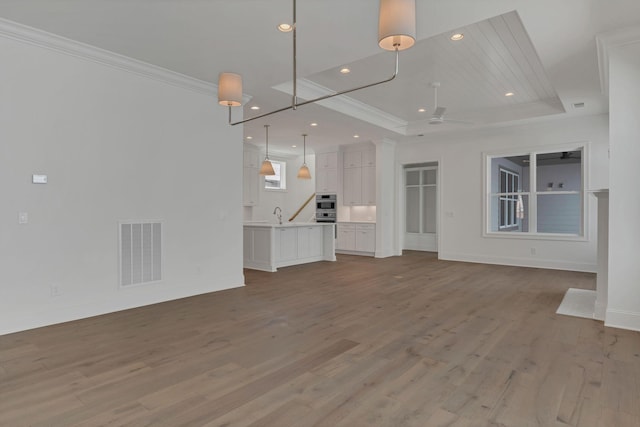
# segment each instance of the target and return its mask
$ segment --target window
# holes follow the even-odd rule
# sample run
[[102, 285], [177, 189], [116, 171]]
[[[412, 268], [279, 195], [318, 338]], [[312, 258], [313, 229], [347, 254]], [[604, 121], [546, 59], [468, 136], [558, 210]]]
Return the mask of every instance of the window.
[[271, 175], [265, 176], [265, 189], [274, 190], [282, 190], [286, 189], [286, 162], [281, 161], [271, 160], [275, 175]]
[[518, 202], [519, 198], [521, 204], [522, 202], [521, 196], [517, 194], [520, 190], [519, 184], [520, 174], [500, 167], [499, 170], [500, 177], [499, 200], [499, 210], [498, 214], [499, 218], [499, 228], [502, 229], [506, 228], [517, 227], [517, 217], [521, 210]]
[[584, 236], [584, 206], [585, 146], [573, 147], [568, 149], [533, 152], [510, 155], [494, 155], [486, 156], [487, 198], [487, 219], [486, 230], [488, 234], [501, 235], [515, 234], [540, 235]]

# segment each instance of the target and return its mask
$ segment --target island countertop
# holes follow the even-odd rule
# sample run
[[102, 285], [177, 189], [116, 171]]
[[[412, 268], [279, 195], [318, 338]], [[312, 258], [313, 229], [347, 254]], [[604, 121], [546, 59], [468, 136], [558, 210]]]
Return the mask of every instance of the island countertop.
[[264, 227], [268, 228], [273, 227], [273, 228], [296, 227], [322, 226], [335, 226], [335, 223], [309, 222], [285, 222], [281, 224], [269, 222], [257, 221], [248, 221], [243, 223], [243, 226], [258, 227]]

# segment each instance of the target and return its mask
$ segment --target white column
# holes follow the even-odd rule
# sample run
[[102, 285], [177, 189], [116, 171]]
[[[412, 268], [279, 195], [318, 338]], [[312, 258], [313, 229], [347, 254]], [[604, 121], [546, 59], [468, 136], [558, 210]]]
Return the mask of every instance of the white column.
[[598, 216], [597, 221], [597, 269], [596, 298], [594, 310], [594, 318], [600, 320], [605, 320], [608, 301], [608, 269], [609, 229], [609, 190], [599, 190], [592, 193], [597, 199], [598, 206], [597, 209]]
[[610, 138], [609, 247], [608, 302], [604, 325], [640, 331], [640, 162], [640, 31], [630, 33], [628, 28], [624, 34], [633, 34], [633, 39], [619, 40], [608, 50], [609, 64]]
[[376, 245], [375, 258], [383, 258], [396, 255], [395, 246], [396, 203], [395, 189], [396, 185], [395, 176], [396, 150], [396, 145], [395, 141], [385, 139], [374, 142], [376, 149]]

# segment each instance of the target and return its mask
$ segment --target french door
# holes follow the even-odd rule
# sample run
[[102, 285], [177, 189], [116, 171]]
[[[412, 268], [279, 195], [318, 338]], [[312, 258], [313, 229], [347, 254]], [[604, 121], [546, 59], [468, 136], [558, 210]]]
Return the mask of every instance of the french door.
[[438, 191], [438, 166], [430, 163], [429, 166], [405, 167], [405, 230], [404, 249], [427, 251], [437, 251], [438, 207], [437, 209]]

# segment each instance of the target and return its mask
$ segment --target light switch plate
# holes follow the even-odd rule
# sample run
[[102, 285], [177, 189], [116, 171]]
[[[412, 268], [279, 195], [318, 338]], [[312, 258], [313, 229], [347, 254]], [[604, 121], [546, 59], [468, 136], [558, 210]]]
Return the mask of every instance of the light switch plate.
[[33, 175], [32, 176], [32, 183], [37, 184], [46, 184], [48, 179], [47, 176], [48, 175], [39, 175], [35, 174]]
[[21, 224], [27, 224], [28, 222], [28, 213], [26, 212], [19, 212], [18, 219], [18, 223]]

